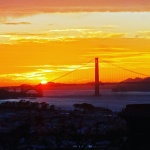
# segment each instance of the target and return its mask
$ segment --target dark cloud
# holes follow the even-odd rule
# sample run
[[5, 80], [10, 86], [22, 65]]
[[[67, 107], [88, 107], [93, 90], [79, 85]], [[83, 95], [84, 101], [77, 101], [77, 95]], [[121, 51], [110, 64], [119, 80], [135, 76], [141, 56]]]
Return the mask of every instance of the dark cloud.
[[0, 13], [2, 16], [6, 16], [10, 15], [15, 16], [21, 16], [39, 13], [59, 12], [73, 12], [90, 11], [88, 12], [98, 11], [102, 12], [107, 11], [115, 12], [122, 11], [150, 11], [150, 1], [148, 0], [41, 0], [28, 0], [24, 1], [20, 0], [2, 0], [4, 1], [0, 1]]

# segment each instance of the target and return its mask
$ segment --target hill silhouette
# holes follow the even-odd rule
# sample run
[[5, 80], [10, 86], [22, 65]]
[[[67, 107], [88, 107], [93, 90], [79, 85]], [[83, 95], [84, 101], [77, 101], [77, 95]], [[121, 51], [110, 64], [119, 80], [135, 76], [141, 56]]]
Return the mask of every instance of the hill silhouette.
[[136, 77], [137, 78], [132, 79], [134, 78], [129, 78], [121, 82], [140, 82], [144, 79], [140, 78]]
[[133, 91], [137, 91], [150, 92], [150, 77], [145, 78], [141, 79], [143, 78], [134, 78], [136, 79], [129, 78], [117, 84], [112, 90], [112, 91], [117, 92], [122, 91], [120, 92]]

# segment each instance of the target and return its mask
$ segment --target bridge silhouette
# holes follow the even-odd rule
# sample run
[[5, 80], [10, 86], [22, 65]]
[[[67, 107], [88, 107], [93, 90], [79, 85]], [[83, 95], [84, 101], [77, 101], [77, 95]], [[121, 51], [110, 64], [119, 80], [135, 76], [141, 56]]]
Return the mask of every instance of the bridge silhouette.
[[[71, 71], [67, 72], [67, 73], [55, 78], [49, 82], [53, 82], [66, 83], [68, 79], [68, 76], [70, 76], [70, 78], [69, 82], [76, 83], [74, 84], [83, 83], [94, 83], [95, 85], [95, 95], [99, 95], [99, 85], [110, 84], [118, 84], [122, 82], [122, 80], [124, 84], [138, 84], [142, 83], [138, 81], [138, 79], [147, 78], [145, 77], [150, 77], [150, 75], [149, 75], [139, 72], [117, 65], [106, 60], [95, 58], [81, 65], [77, 68]], [[129, 81], [132, 80], [133, 78], [133, 81]]]
[[[43, 95], [43, 89], [41, 84], [35, 85], [22, 84], [21, 86], [14, 86], [0, 87], [0, 98], [14, 98], [25, 97], [29, 96], [30, 97], [36, 97], [34, 96], [42, 97]], [[32, 93], [29, 94], [28, 92], [30, 92], [31, 90], [32, 92]], [[33, 94], [33, 90], [34, 92]]]
[[[150, 75], [135, 71], [131, 69], [126, 68], [115, 64], [108, 61], [106, 60], [100, 59], [98, 60], [97, 60], [99, 65], [99, 78], [101, 83], [115, 82], [119, 82], [128, 78], [132, 78], [139, 77], [139, 78], [150, 77]], [[97, 59], [99, 58], [95, 58], [81, 65], [79, 65], [79, 67], [67, 72], [67, 73], [53, 79], [49, 82], [55, 82], [66, 83], [68, 79], [68, 78], [65, 77], [72, 76], [72, 80], [75, 83], [81, 83], [90, 82], [94, 82], [95, 71], [96, 65], [95, 67], [96, 59]], [[106, 79], [106, 73], [108, 77], [108, 75], [107, 71], [109, 70], [109, 79], [110, 80]], [[84, 75], [84, 78], [81, 76]], [[71, 80], [71, 78], [69, 82], [68, 80], [69, 83]], [[126, 74], [127, 72], [128, 76]], [[67, 80], [64, 79], [66, 78]]]
[[[95, 95], [100, 95], [99, 92], [99, 85], [107, 84], [114, 83], [112, 84], [117, 84], [124, 80], [126, 80], [124, 83], [132, 83], [127, 80], [125, 79], [130, 78], [143, 78], [150, 77], [150, 75], [149, 75], [139, 72], [120, 66], [117, 65], [106, 60], [96, 58], [89, 61], [70, 71], [55, 78], [48, 82], [67, 83], [79, 84], [87, 83], [91, 83], [95, 84]], [[43, 96], [43, 92], [42, 85], [40, 84], [33, 86], [24, 84], [20, 86], [18, 86], [0, 87], [0, 89], [10, 90], [10, 89], [14, 91], [15, 93], [18, 89], [21, 91], [22, 95], [26, 95], [27, 92], [31, 90], [33, 90], [37, 92], [39, 96]], [[134, 83], [140, 83], [135, 80]]]

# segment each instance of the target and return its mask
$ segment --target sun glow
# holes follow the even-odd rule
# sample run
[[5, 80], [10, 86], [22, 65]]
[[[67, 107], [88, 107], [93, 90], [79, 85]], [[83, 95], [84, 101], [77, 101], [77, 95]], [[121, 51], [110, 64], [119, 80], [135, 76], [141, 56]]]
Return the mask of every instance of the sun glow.
[[48, 81], [45, 80], [41, 81], [41, 84], [47, 84], [47, 82]]

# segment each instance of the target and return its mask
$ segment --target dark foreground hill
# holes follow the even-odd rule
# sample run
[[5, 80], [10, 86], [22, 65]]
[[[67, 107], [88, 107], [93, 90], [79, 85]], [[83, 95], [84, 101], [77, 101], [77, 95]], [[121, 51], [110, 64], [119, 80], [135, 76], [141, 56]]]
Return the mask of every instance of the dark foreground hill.
[[126, 150], [126, 139], [127, 135], [126, 122], [119, 117], [118, 114], [106, 108], [96, 107], [91, 104], [86, 103], [78, 104], [74, 104], [74, 109], [69, 111], [60, 109], [56, 106], [48, 104], [44, 102], [41, 103], [22, 100], [18, 102], [6, 102], [0, 104], [0, 150], [34, 150], [32, 149], [41, 150], [88, 150], [86, 149], [95, 150]]

